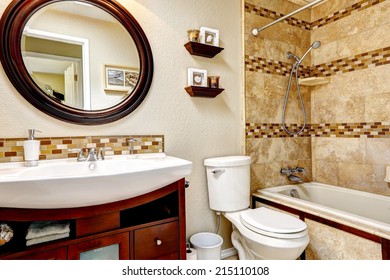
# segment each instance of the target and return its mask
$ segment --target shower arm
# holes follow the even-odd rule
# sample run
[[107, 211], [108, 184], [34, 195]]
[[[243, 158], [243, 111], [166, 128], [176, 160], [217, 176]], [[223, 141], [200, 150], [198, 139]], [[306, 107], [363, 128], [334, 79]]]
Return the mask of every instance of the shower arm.
[[259, 32], [289, 17], [306, 9], [319, 3], [323, 1], [324, 0], [316, 0], [312, 2], [282, 17], [260, 28], [256, 28], [252, 30], [252, 34], [253, 36], [257, 36]]

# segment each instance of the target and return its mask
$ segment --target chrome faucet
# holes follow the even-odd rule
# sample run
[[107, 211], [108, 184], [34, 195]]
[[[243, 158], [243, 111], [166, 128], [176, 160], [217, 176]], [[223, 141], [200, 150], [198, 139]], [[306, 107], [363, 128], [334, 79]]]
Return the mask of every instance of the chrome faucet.
[[87, 157], [85, 157], [83, 149], [70, 149], [67, 151], [72, 152], [78, 152], [77, 162], [78, 161], [91, 161], [91, 162], [99, 160], [104, 160], [105, 158], [103, 154], [103, 151], [111, 150], [112, 149], [111, 147], [99, 148], [98, 152], [96, 152], [96, 148], [92, 147], [94, 148], [87, 149]]
[[282, 168], [280, 171], [281, 174], [287, 176], [288, 179], [292, 182], [299, 183], [303, 183], [303, 180], [298, 176], [293, 174], [299, 173], [303, 173], [305, 171], [303, 167], [297, 167], [295, 168]]
[[303, 180], [299, 177], [295, 175], [288, 175], [287, 179], [288, 177], [288, 181], [289, 180], [296, 183], [303, 183]]
[[90, 148], [88, 152], [88, 154], [86, 160], [87, 161], [96, 161], [98, 160], [97, 157], [96, 149], [94, 148]]

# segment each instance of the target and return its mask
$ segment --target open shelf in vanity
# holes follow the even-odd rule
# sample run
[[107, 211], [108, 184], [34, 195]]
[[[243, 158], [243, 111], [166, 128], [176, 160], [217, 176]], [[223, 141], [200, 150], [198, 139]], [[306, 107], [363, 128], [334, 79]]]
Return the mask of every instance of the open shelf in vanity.
[[[152, 192], [136, 197], [102, 205], [62, 209], [32, 209], [0, 208], [0, 214], [1, 220], [11, 226], [14, 231], [14, 237], [10, 242], [0, 247], [0, 259], [106, 259], [102, 254], [114, 255], [118, 259], [186, 259], [185, 244], [186, 240], [185, 225], [185, 193], [184, 178], [169, 185]], [[26, 246], [25, 233], [31, 222], [44, 220], [57, 221], [68, 221], [70, 225], [70, 237], [30, 246]]]

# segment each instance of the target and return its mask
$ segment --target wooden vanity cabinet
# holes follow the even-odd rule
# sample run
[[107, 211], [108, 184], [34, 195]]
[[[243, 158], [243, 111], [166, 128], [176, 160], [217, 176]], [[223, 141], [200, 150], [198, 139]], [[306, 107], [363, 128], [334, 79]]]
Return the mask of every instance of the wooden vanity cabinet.
[[[0, 208], [0, 220], [9, 224], [14, 230], [15, 234], [13, 239], [8, 243], [0, 247], [0, 259], [46, 260], [53, 259], [136, 259], [140, 260], [163, 259], [186, 259], [185, 194], [184, 178], [163, 188], [137, 197], [103, 205], [63, 209], [22, 209]], [[69, 221], [71, 230], [69, 238], [39, 244], [31, 246], [26, 246], [25, 234], [29, 223], [43, 220], [64, 220]]]

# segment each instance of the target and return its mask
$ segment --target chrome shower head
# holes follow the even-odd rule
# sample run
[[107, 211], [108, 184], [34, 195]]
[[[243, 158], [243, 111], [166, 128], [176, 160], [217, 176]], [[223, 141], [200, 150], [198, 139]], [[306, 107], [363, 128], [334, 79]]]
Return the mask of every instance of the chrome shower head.
[[313, 42], [314, 43], [310, 46], [315, 49], [316, 49], [320, 47], [321, 46], [321, 42], [320, 41], [317, 41]]
[[313, 42], [311, 46], [309, 48], [304, 54], [300, 60], [299, 59], [298, 64], [301, 64], [303, 60], [312, 49], [315, 49], [320, 47], [321, 45], [320, 41], [316, 41], [314, 42]]

